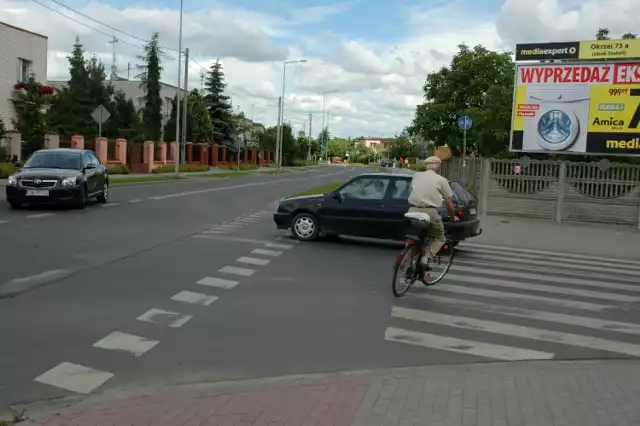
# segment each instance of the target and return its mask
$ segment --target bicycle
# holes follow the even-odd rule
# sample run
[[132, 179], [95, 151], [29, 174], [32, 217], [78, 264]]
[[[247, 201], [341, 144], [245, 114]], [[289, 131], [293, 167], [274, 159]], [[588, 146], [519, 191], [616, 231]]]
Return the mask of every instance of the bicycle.
[[[428, 214], [419, 212], [409, 212], [404, 214], [412, 225], [420, 230], [418, 235], [408, 235], [404, 248], [396, 256], [394, 267], [393, 292], [396, 297], [403, 297], [415, 282], [419, 279], [427, 286], [432, 286], [441, 281], [449, 270], [454, 259], [455, 251], [452, 242], [447, 239], [441, 249], [436, 255], [434, 259], [430, 259], [428, 265], [423, 265], [421, 261], [423, 253], [423, 249], [430, 242], [429, 231], [430, 218]], [[432, 273], [434, 271], [433, 267], [443, 265], [442, 273], [435, 277]], [[407, 286], [403, 290], [398, 287], [398, 277]], [[400, 274], [402, 266], [406, 266], [406, 270]], [[446, 263], [442, 264], [443, 256]]]

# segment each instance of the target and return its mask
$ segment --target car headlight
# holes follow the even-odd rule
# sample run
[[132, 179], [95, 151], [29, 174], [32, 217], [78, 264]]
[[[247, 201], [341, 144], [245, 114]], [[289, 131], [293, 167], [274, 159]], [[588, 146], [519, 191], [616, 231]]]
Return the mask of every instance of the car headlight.
[[62, 186], [69, 187], [76, 186], [78, 183], [78, 178], [76, 177], [67, 177], [62, 180]]
[[8, 177], [8, 181], [7, 184], [10, 186], [16, 186], [18, 182], [18, 177], [15, 175], [11, 175]]

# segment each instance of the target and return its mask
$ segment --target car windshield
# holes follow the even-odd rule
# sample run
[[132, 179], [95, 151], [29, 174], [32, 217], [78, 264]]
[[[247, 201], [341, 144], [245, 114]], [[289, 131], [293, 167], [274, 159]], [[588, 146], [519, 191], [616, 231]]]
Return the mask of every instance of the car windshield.
[[65, 169], [72, 169], [77, 170], [81, 169], [81, 158], [80, 153], [66, 152], [60, 152], [51, 151], [47, 152], [35, 152], [25, 163], [23, 168], [30, 169], [42, 168]]

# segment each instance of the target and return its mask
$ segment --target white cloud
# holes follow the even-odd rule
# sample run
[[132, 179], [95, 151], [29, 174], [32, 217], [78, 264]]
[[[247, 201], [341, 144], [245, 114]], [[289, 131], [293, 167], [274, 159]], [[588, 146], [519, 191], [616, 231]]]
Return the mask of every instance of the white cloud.
[[[410, 9], [406, 11], [406, 25], [398, 28], [404, 38], [394, 43], [385, 43], [375, 39], [354, 39], [326, 30], [312, 35], [299, 32], [305, 25], [345, 11], [356, 3], [344, 3], [291, 11], [289, 19], [217, 3], [184, 15], [184, 47], [189, 47], [192, 57], [207, 68], [218, 57], [222, 58], [234, 105], [238, 105], [250, 116], [270, 126], [277, 118], [276, 100], [282, 91], [282, 60], [309, 59], [308, 63], [288, 66], [284, 118], [300, 125], [312, 112], [314, 134], [320, 130], [323, 91], [338, 90], [326, 96], [326, 108], [332, 133], [347, 136], [392, 136], [410, 122], [417, 104], [422, 101], [422, 86], [427, 73], [447, 64], [460, 43], [481, 44], [493, 49], [511, 49], [518, 42], [548, 40], [591, 39], [598, 27], [609, 27], [614, 34], [631, 31], [640, 19], [640, 1], [620, 0], [505, 0], [501, 9], [483, 12], [465, 7], [463, 0], [456, 0], [434, 9]], [[97, 32], [26, 0], [0, 0], [0, 20], [49, 36], [49, 73], [51, 77], [66, 77], [68, 66], [66, 57], [77, 34], [87, 49], [110, 66], [111, 60], [110, 29], [73, 14], [68, 15], [108, 34]], [[177, 10], [137, 6], [119, 10], [99, 2], [93, 2], [79, 11], [145, 40], [154, 31], [159, 31], [161, 43], [169, 48], [164, 64], [163, 81], [175, 85], [177, 77], [177, 47]], [[142, 41], [116, 33], [120, 41], [117, 45], [118, 65], [121, 70], [139, 63], [137, 58]], [[200, 88], [200, 67], [191, 62], [189, 88]], [[68, 14], [48, 0], [37, 0]], [[282, 40], [295, 40], [287, 45]], [[134, 68], [129, 75], [138, 74]]]

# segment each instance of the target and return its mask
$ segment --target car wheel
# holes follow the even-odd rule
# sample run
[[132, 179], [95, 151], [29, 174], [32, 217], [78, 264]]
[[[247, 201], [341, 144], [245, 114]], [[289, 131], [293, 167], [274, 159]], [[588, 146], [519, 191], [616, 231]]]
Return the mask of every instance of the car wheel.
[[86, 207], [87, 201], [87, 189], [85, 185], [83, 185], [80, 191], [80, 195], [79, 199], [76, 204], [76, 208], [80, 209], [84, 209]]
[[9, 203], [11, 209], [16, 210], [20, 209], [22, 206], [22, 204], [18, 202], [9, 201], [8, 203]]
[[106, 203], [108, 202], [109, 192], [109, 186], [108, 182], [105, 182], [103, 190], [103, 192], [97, 196], [97, 202], [100, 203]]
[[291, 231], [296, 238], [303, 241], [311, 241], [317, 238], [319, 231], [319, 225], [318, 221], [316, 217], [308, 213], [300, 213], [293, 219], [291, 227]]

